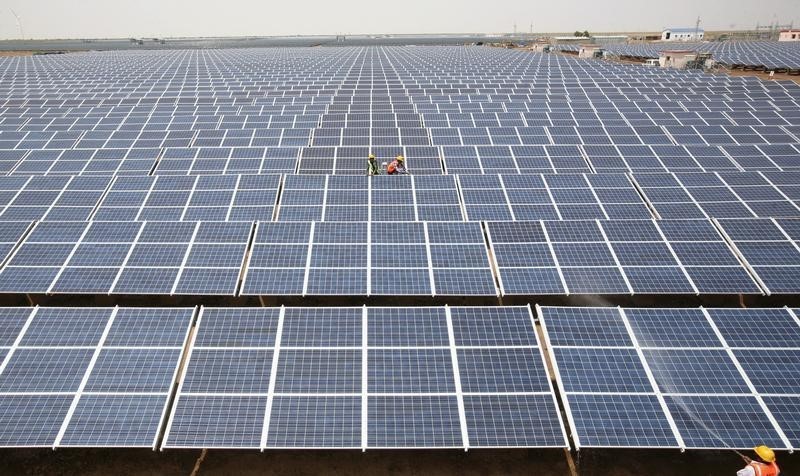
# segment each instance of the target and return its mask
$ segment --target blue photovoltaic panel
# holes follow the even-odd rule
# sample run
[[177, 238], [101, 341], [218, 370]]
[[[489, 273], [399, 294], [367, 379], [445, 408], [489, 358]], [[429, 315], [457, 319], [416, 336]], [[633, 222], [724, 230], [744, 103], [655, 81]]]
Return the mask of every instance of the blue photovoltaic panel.
[[99, 342], [105, 328], [111, 315], [111, 309], [95, 308], [82, 309], [78, 308], [40, 308], [36, 313], [20, 343], [24, 346], [96, 346]]
[[162, 308], [158, 309], [146, 308], [120, 308], [115, 315], [113, 323], [103, 345], [110, 346], [159, 346], [182, 347], [185, 343], [194, 312], [193, 308]]
[[0, 377], [0, 392], [73, 392], [77, 391], [92, 357], [95, 349], [20, 348], [12, 355]]
[[280, 352], [275, 388], [276, 393], [359, 393], [361, 389], [361, 350], [334, 350], [322, 349], [306, 350], [284, 349]]
[[368, 344], [373, 347], [394, 346], [423, 347], [428, 346], [449, 346], [449, 341], [444, 307], [440, 308], [369, 308], [368, 315]]
[[[796, 396], [800, 392], [799, 359], [796, 346], [797, 322], [788, 309], [624, 309], [620, 311], [629, 324], [633, 339], [622, 347], [612, 347], [597, 338], [585, 339], [588, 330], [581, 326], [558, 326], [562, 316], [583, 312], [588, 308], [556, 308], [544, 307], [540, 310], [554, 359], [563, 398], [569, 405], [567, 409], [575, 425], [578, 446], [614, 446], [625, 437], [622, 421], [633, 418], [640, 419], [632, 406], [609, 421], [596, 405], [622, 398], [646, 398], [655, 404], [662, 394], [668, 408], [667, 417], [674, 420], [686, 448], [748, 448], [760, 442], [780, 448], [787, 446], [760, 402], [772, 402], [776, 408], [773, 415], [787, 435], [796, 435], [796, 419], [789, 413], [797, 406], [791, 400], [781, 401], [776, 399]], [[754, 340], [747, 330], [757, 328], [776, 336], [775, 346]], [[598, 428], [606, 428], [601, 443], [585, 436], [598, 433]], [[651, 375], [656, 387], [652, 388], [645, 370]], [[640, 352], [646, 367], [641, 367]]]
[[678, 443], [661, 408], [655, 395], [609, 395], [573, 394], [568, 396], [569, 407], [575, 427], [576, 436], [580, 447], [679, 447]]
[[204, 308], [200, 324], [198, 328], [194, 343], [194, 347], [274, 347], [280, 309], [274, 308]]
[[179, 448], [183, 447], [198, 448], [216, 447], [221, 448], [260, 448], [267, 396], [205, 396], [183, 395], [176, 402], [164, 443], [165, 448]]
[[362, 340], [361, 336], [363, 313], [363, 308], [285, 308], [281, 345], [283, 347], [322, 347], [345, 346], [360, 346]]
[[558, 415], [558, 410], [550, 395], [465, 395], [464, 400], [465, 413], [470, 446], [477, 447], [549, 447], [564, 447], [564, 438]]
[[765, 403], [794, 448], [800, 446], [800, 396], [765, 396], [763, 399]]
[[149, 393], [154, 392], [166, 393], [170, 391], [177, 365], [182, 353], [181, 347], [172, 349], [105, 349], [101, 351], [93, 367], [84, 391], [91, 392]]
[[52, 446], [66, 416], [74, 397], [70, 395], [0, 395], [0, 406], [3, 410], [0, 414], [0, 447], [48, 447]]
[[[16, 415], [11, 427], [28, 429], [36, 436], [46, 419], [59, 415], [59, 421], [48, 422], [56, 428], [65, 427], [64, 437], [56, 441], [55, 434], [47, 436], [47, 446], [109, 446], [154, 447], [193, 315], [194, 309], [118, 308], [50, 308], [40, 307], [35, 309], [29, 325], [21, 337], [20, 346], [15, 349], [0, 377], [0, 388], [5, 393], [16, 392], [21, 398], [8, 404], [12, 407], [18, 403], [26, 408], [38, 408], [38, 414]], [[69, 405], [74, 401], [76, 406], [68, 421], [63, 421], [66, 415], [52, 405]], [[48, 400], [42, 392], [59, 392], [60, 403]], [[108, 333], [104, 335], [110, 319], [114, 319]]]
[[722, 345], [701, 309], [648, 309], [638, 308], [625, 310], [625, 315], [639, 344], [643, 347], [718, 347]]
[[758, 329], [761, 334], [769, 336], [769, 347], [797, 347], [797, 343], [800, 342], [800, 327], [786, 309], [708, 309], [709, 314], [728, 345], [732, 347], [751, 347], [755, 344], [751, 335], [753, 329]]
[[735, 350], [734, 354], [758, 393], [765, 394], [793, 394], [800, 395], [800, 351], [784, 349], [759, 349]]
[[269, 385], [269, 377], [272, 358], [272, 350], [227, 349], [194, 349], [183, 380], [182, 393], [266, 393]]
[[489, 349], [458, 349], [458, 355], [459, 373], [463, 392], [503, 393], [508, 392], [549, 392], [550, 388], [548, 379], [538, 348], [491, 348]]
[[635, 350], [631, 349], [556, 348], [552, 349], [555, 355], [565, 392], [649, 392], [653, 391], [643, 366]]
[[642, 352], [662, 393], [676, 393], [680, 394], [693, 393], [720, 394], [749, 393], [749, 389], [725, 350], [712, 349], [696, 350], [662, 349], [647, 349]]
[[370, 396], [368, 402], [368, 446], [377, 448], [450, 447], [463, 447], [456, 397], [452, 396]]
[[455, 392], [452, 363], [450, 351], [446, 349], [390, 349], [384, 350], [370, 349], [368, 360], [369, 381], [368, 386], [370, 393], [450, 393]]
[[[253, 428], [244, 427], [235, 434], [216, 435], [225, 428], [209, 420], [231, 418], [240, 425], [239, 414], [255, 411], [242, 403], [241, 397], [265, 397], [274, 381], [274, 395], [262, 410], [271, 416], [266, 435], [266, 448], [358, 448], [366, 439], [368, 447], [456, 447], [464, 445], [462, 427], [477, 436], [470, 446], [542, 446], [563, 447], [566, 442], [528, 307], [468, 307], [354, 308], [271, 308], [259, 309], [203, 308], [194, 344], [184, 370], [164, 447], [249, 447], [256, 442]], [[457, 392], [459, 386], [471, 405], [465, 421], [460, 421]], [[263, 332], [267, 323], [265, 337], [251, 341], [238, 329]], [[368, 421], [362, 422], [362, 400], [368, 395]], [[275, 331], [281, 334], [280, 347], [275, 349]], [[454, 362], [459, 366], [460, 382], [455, 380]], [[226, 329], [233, 329], [231, 340], [226, 340]], [[453, 324], [453, 341], [448, 328], [448, 321]], [[277, 363], [275, 375], [271, 376], [272, 363]]]
[[276, 396], [273, 402], [267, 441], [267, 448], [361, 448], [361, 397], [339, 396], [316, 397], [312, 396]]
[[0, 346], [11, 346], [14, 342], [31, 314], [33, 308], [19, 307], [21, 308], [0, 308]]
[[83, 395], [77, 406], [59, 446], [74, 446], [145, 447], [154, 446], [159, 432], [162, 415], [165, 407], [165, 395]]
[[617, 308], [573, 308], [541, 307], [541, 313], [546, 325], [551, 346], [565, 345], [592, 346], [632, 346], [632, 342]]
[[786, 447], [754, 396], [665, 396], [664, 398], [687, 448], [711, 448], [730, 447], [742, 449], [749, 449], [762, 444], [778, 449]]
[[532, 346], [537, 345], [535, 330], [532, 323], [530, 311], [527, 307], [454, 307], [450, 309], [456, 346]]

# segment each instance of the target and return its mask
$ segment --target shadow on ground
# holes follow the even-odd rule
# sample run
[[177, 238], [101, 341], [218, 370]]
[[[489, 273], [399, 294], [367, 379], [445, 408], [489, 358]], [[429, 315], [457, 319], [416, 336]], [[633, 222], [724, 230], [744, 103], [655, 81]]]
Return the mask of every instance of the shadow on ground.
[[[406, 451], [288, 451], [209, 451], [197, 475], [320, 475], [327, 474], [340, 476], [355, 475], [523, 475], [552, 476], [570, 474], [564, 454], [561, 450], [471, 450], [467, 452], [456, 450], [410, 450]], [[0, 450], [0, 475], [188, 475], [192, 472], [200, 450], [164, 451], [110, 449], [104, 450], [60, 449], [56, 451], [46, 450]], [[705, 451], [681, 453], [675, 450], [584, 450], [572, 454], [579, 474], [598, 476], [733, 475], [742, 465], [737, 456], [730, 452]], [[800, 470], [800, 457], [781, 453], [779, 457], [783, 475], [799, 474]]]

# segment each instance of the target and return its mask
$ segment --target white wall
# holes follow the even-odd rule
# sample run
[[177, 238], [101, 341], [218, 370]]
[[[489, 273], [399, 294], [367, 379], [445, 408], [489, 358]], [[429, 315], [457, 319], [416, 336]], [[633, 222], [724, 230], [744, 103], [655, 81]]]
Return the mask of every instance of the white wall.
[[800, 41], [800, 30], [793, 30], [785, 32], [781, 32], [779, 37], [779, 41]]
[[[662, 33], [662, 41], [702, 41], [704, 37], [704, 33], [701, 29], [696, 36], [694, 31], [688, 32], [673, 32], [670, 30], [664, 30]], [[669, 33], [669, 38], [666, 37]]]

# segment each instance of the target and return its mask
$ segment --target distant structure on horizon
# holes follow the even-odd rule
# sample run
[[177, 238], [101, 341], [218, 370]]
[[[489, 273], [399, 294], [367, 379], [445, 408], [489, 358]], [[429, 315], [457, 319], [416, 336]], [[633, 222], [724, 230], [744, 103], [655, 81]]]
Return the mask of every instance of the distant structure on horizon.
[[779, 41], [800, 41], [800, 29], [786, 29], [780, 31], [779, 37]]
[[663, 30], [661, 36], [661, 41], [702, 41], [704, 38], [704, 30], [701, 28], [669, 28]]

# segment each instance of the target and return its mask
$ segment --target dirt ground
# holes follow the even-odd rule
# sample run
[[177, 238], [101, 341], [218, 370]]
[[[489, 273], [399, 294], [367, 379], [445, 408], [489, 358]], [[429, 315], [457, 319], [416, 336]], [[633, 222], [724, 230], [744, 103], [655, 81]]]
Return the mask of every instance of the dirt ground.
[[[570, 474], [563, 452], [559, 450], [471, 450], [467, 452], [455, 450], [403, 451], [277, 451], [261, 453], [257, 451], [209, 451], [196, 475], [330, 475], [343, 476], [367, 474], [372, 475], [403, 475], [462, 476], [517, 475], [558, 476]], [[0, 475], [117, 475], [121, 476], [168, 475], [190, 475], [200, 454], [199, 450], [154, 452], [149, 450], [80, 450], [60, 449], [54, 452], [50, 450], [0, 450]], [[680, 452], [676, 450], [643, 451], [631, 450], [602, 451], [585, 449], [573, 455], [580, 476], [602, 476], [733, 475], [743, 464], [732, 452]], [[778, 454], [783, 475], [799, 474], [800, 456]]]
[[34, 52], [32, 51], [16, 51], [0, 50], [0, 57], [22, 56], [30, 56], [34, 54]]

